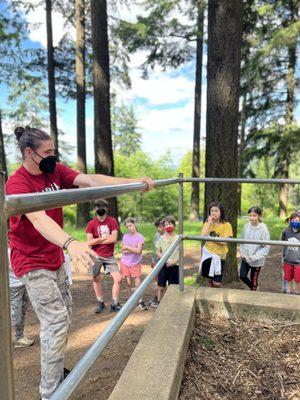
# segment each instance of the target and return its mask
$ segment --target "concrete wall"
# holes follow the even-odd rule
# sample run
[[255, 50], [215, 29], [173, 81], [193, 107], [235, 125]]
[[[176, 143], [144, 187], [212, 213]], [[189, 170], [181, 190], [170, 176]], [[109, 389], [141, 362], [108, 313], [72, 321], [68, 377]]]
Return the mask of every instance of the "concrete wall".
[[257, 292], [244, 290], [230, 289], [201, 287], [197, 289], [196, 298], [197, 305], [200, 311], [207, 315], [215, 314], [229, 318], [239, 317], [238, 316], [265, 322], [275, 319], [281, 321], [296, 322], [300, 322], [300, 296], [277, 293]]
[[192, 330], [194, 325], [195, 307], [195, 288], [188, 287], [184, 292], [179, 292], [178, 285], [171, 285], [141, 338], [126, 367], [109, 399], [110, 400], [173, 400], [177, 399], [181, 383], [186, 354]]

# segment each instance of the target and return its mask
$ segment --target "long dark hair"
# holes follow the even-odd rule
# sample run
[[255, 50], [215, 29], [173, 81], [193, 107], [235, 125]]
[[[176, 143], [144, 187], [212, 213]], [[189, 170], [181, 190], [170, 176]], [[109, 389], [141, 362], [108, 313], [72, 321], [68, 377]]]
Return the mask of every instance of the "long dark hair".
[[216, 207], [219, 208], [220, 212], [220, 221], [221, 223], [228, 222], [227, 215], [226, 217], [225, 209], [223, 204], [219, 202], [214, 202], [210, 204], [208, 208], [208, 215], [209, 217], [210, 213], [212, 207]]
[[255, 206], [250, 207], [248, 211], [248, 214], [253, 213], [257, 214], [258, 216], [259, 214], [259, 220], [261, 223], [261, 219], [260, 217], [262, 216], [262, 212], [259, 206], [255, 205]]
[[46, 141], [51, 140], [51, 137], [47, 133], [42, 130], [36, 128], [32, 128], [28, 126], [25, 126], [25, 128], [21, 127], [17, 127], [14, 131], [15, 136], [17, 140], [23, 159], [25, 158], [25, 150], [28, 146], [29, 147], [34, 151], [40, 146], [40, 141]]

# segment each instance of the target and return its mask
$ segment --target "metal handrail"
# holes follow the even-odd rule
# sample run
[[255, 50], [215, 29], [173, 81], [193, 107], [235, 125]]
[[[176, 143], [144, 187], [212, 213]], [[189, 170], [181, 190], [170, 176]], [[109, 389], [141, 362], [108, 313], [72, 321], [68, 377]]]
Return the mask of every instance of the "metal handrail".
[[[10, 195], [6, 196], [5, 207], [4, 207], [6, 216], [18, 215], [36, 211], [60, 207], [77, 203], [77, 204], [108, 197], [116, 196], [137, 191], [147, 190], [148, 186], [145, 182], [136, 182], [138, 183], [133, 183], [113, 185], [108, 185], [99, 187], [58, 190], [59, 191], [26, 194]], [[154, 187], [156, 188], [181, 182], [179, 178], [172, 178], [170, 179], [158, 180], [154, 181]]]
[[296, 247], [300, 247], [300, 242], [292, 242], [276, 240], [259, 240], [245, 239], [239, 238], [219, 237], [215, 237], [200, 235], [184, 235], [183, 238], [185, 240], [207, 241], [214, 242], [223, 242], [244, 244], [258, 244], [263, 245], [287, 247], [290, 246]]
[[111, 321], [108, 326], [101, 335], [97, 338], [95, 342], [75, 366], [67, 377], [62, 383], [51, 397], [50, 400], [55, 400], [68, 399], [85, 376], [96, 360], [116, 333], [135, 306], [147, 288], [152, 282], [172, 254], [176, 249], [182, 240], [182, 235], [179, 235], [177, 238], [167, 251], [158, 262], [149, 275], [145, 278], [141, 284], [130, 297], [122, 308], [118, 313]]
[[255, 183], [262, 184], [300, 184], [300, 180], [298, 179], [280, 179], [275, 178], [271, 179], [255, 178], [214, 178], [210, 177], [206, 178], [195, 178], [192, 177], [188, 178], [184, 178], [184, 182], [189, 182], [210, 183], [246, 183], [251, 184]]

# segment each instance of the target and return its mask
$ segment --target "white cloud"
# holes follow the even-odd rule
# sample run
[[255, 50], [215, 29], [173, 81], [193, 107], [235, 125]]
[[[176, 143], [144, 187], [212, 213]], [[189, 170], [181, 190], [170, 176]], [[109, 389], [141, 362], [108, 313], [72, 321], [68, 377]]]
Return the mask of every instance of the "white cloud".
[[[29, 37], [32, 41], [40, 43], [42, 47], [46, 48], [47, 44], [46, 23], [46, 12], [45, 7], [39, 5], [40, 1], [39, 0], [35, 0], [31, 2], [37, 6], [27, 14], [27, 19], [28, 23], [32, 26], [29, 33]], [[75, 35], [75, 29], [69, 28], [66, 29], [64, 26], [64, 19], [62, 15], [56, 11], [52, 11], [53, 40], [53, 44], [55, 47], [66, 32], [68, 32], [74, 39]]]

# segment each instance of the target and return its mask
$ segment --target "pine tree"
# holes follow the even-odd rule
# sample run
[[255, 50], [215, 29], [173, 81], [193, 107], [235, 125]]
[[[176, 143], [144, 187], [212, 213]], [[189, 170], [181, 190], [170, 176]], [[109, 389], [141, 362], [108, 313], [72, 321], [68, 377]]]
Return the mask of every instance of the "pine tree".
[[[240, 79], [240, 60], [242, 25], [242, 0], [209, 0], [208, 11], [208, 37], [207, 102], [206, 149], [206, 176], [213, 177], [236, 177], [238, 168], [237, 145], [238, 113]], [[236, 237], [237, 227], [238, 201], [237, 188], [235, 184], [205, 184], [205, 210], [207, 210], [210, 203], [214, 201], [221, 201], [224, 205]], [[235, 249], [231, 248], [229, 253], [227, 270], [225, 278], [229, 281], [237, 278], [236, 259]]]
[[[111, 120], [110, 117], [110, 71], [109, 56], [108, 33], [107, 10], [107, 5], [106, 0], [92, 0], [91, 5], [92, 36], [93, 58], [93, 73], [94, 95], [94, 130], [95, 134], [94, 138], [95, 156], [95, 172], [102, 174], [114, 176], [114, 169], [112, 145]], [[116, 197], [110, 201], [110, 213], [116, 217], [117, 215], [117, 206]]]

